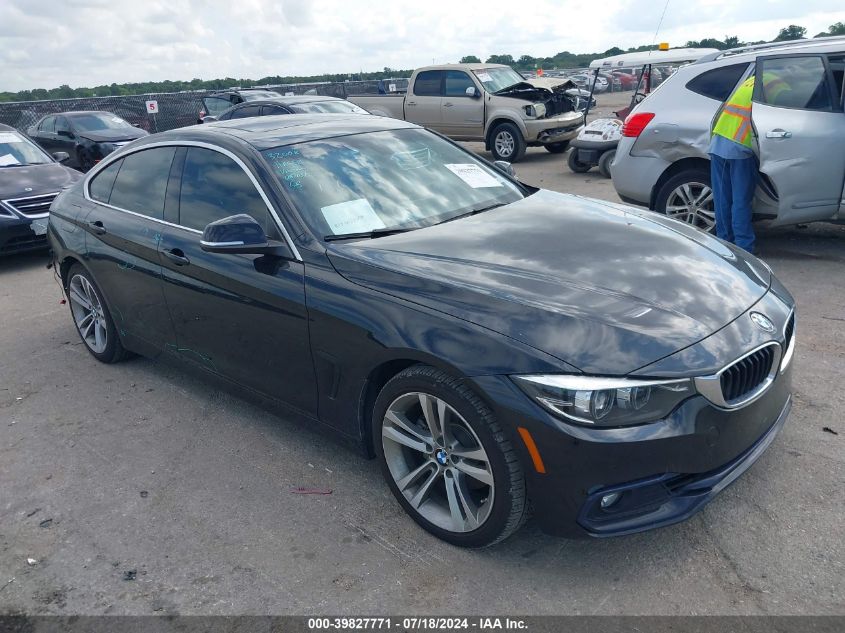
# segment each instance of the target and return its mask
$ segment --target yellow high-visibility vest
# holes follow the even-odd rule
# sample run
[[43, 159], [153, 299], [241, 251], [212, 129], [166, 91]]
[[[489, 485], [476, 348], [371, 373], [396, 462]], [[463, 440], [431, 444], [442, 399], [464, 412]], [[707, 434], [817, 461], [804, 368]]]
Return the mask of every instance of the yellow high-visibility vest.
[[[752, 149], [752, 134], [751, 111], [752, 100], [755, 77], [751, 76], [738, 87], [725, 104], [721, 113], [713, 129], [713, 134], [722, 136]], [[767, 101], [772, 101], [783, 91], [790, 88], [784, 81], [770, 73], [764, 73], [763, 80]]]

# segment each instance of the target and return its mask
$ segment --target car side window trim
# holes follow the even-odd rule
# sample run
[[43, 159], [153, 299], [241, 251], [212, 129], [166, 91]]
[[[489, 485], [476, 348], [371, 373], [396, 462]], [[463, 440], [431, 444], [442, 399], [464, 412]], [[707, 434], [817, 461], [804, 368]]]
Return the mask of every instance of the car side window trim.
[[245, 172], [262, 199], [269, 213], [297, 261], [303, 261], [301, 256], [283, 222], [260, 183], [244, 162], [235, 154], [226, 149], [205, 142], [185, 140], [181, 141], [165, 141], [147, 144], [125, 152], [117, 152], [110, 155], [96, 165], [87, 175], [83, 184], [83, 196], [87, 201], [149, 220], [196, 234], [203, 235], [201, 231], [164, 220], [151, 217], [95, 200], [90, 195], [89, 187], [93, 178], [110, 164], [137, 152], [158, 147], [199, 147], [215, 151], [228, 157], [232, 160]]

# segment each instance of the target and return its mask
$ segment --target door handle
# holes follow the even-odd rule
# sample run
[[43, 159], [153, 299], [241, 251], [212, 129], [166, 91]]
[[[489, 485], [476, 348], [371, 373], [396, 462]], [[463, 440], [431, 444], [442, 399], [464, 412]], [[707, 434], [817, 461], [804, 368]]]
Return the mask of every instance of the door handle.
[[406, 102], [405, 106], [416, 106], [416, 102]]
[[93, 233], [97, 235], [102, 235], [107, 233], [107, 232], [102, 222], [98, 220], [96, 221], [87, 222], [86, 224], [91, 231]]
[[168, 258], [172, 262], [176, 265], [179, 266], [189, 265], [190, 261], [184, 254], [184, 252], [180, 249], [177, 248], [169, 250], [163, 251], [164, 256]]
[[780, 138], [787, 139], [792, 137], [792, 133], [781, 129], [777, 129], [766, 132], [766, 138]]
[[444, 107], [452, 107], [454, 104], [450, 102], [443, 103]]

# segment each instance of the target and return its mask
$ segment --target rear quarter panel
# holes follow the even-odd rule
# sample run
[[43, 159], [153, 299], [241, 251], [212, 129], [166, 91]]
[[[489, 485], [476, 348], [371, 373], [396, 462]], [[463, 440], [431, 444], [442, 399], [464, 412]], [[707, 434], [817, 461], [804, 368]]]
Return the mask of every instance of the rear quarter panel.
[[405, 114], [404, 110], [405, 96], [398, 93], [398, 95], [368, 95], [348, 96], [347, 100], [365, 109], [372, 114], [394, 118], [401, 120], [405, 120]]

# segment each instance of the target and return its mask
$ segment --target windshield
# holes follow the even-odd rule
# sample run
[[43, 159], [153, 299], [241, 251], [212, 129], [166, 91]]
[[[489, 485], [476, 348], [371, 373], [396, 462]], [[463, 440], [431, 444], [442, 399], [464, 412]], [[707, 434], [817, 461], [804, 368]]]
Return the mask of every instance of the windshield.
[[478, 70], [473, 71], [487, 92], [493, 93], [512, 86], [525, 80], [519, 73], [508, 67], [498, 67]]
[[11, 167], [25, 165], [40, 164], [44, 164], [52, 162], [51, 158], [42, 150], [28, 139], [16, 132], [4, 131], [0, 131], [0, 167]]
[[336, 101], [327, 101], [297, 104], [288, 106], [292, 111], [298, 113], [352, 113], [367, 114], [367, 111], [354, 104], [341, 100]]
[[281, 96], [278, 92], [272, 91], [250, 91], [248, 92], [240, 92], [241, 96], [244, 101], [252, 101], [270, 99], [276, 98], [280, 98]]
[[123, 131], [133, 127], [123, 119], [113, 114], [107, 113], [89, 113], [91, 114], [77, 115], [72, 117], [72, 125], [76, 132], [93, 132], [109, 130], [119, 130]]
[[315, 234], [323, 237], [391, 229], [408, 230], [432, 225], [470, 212], [516, 201], [524, 197], [524, 192], [495, 169], [482, 162], [472, 154], [425, 130], [405, 129], [352, 135], [280, 147], [262, 152], [285, 191], [289, 194], [304, 220]]

